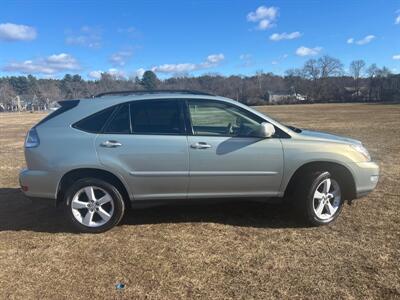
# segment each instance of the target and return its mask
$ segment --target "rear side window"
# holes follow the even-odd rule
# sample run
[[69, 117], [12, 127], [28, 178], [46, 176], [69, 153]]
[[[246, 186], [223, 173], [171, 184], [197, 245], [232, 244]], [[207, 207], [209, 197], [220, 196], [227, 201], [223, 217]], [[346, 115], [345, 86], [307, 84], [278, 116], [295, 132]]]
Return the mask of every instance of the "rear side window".
[[130, 129], [130, 119], [129, 104], [122, 104], [114, 114], [112, 118], [106, 127], [103, 131], [103, 133], [114, 134], [129, 134], [131, 130]]
[[184, 121], [183, 114], [180, 103], [175, 100], [145, 100], [147, 101], [133, 102], [131, 105], [131, 114], [132, 130], [134, 134], [179, 134], [184, 133]]
[[83, 119], [74, 124], [73, 123], [73, 127], [87, 132], [96, 133], [100, 133], [102, 130], [108, 119], [111, 115], [115, 109], [115, 106], [113, 106], [103, 110]]

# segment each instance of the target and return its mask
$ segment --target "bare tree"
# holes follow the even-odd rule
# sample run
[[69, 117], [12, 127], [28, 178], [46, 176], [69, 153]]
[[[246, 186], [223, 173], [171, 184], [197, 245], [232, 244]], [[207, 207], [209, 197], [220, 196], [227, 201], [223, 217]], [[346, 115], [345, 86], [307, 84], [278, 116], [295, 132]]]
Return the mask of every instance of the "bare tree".
[[11, 108], [13, 101], [13, 100], [16, 96], [16, 93], [13, 88], [11, 84], [7, 82], [4, 82], [0, 84], [0, 103], [1, 103], [6, 107], [7, 107]]
[[308, 79], [317, 80], [319, 77], [321, 73], [317, 60], [313, 59], [311, 59], [307, 61], [306, 62], [301, 73], [302, 73], [304, 77]]
[[339, 76], [343, 74], [343, 65], [340, 60], [326, 55], [318, 59], [318, 65], [320, 72], [320, 74], [318, 100], [329, 101], [336, 98], [338, 93], [338, 88], [336, 80], [332, 80], [331, 76], [332, 77]]
[[312, 80], [311, 81], [311, 86], [309, 96], [308, 98], [312, 99], [316, 99], [319, 98], [320, 89], [321, 89], [319, 80], [321, 72], [319, 67], [318, 65], [318, 61], [314, 59], [309, 59], [305, 64], [301, 73], [304, 77], [306, 79]]
[[364, 60], [355, 60], [350, 63], [350, 73], [353, 77], [354, 81], [354, 87], [355, 93], [357, 97], [361, 96], [360, 93], [359, 80], [361, 76], [366, 64]]
[[355, 60], [350, 63], [350, 73], [353, 77], [354, 79], [358, 79], [361, 77], [363, 69], [364, 69], [366, 64], [364, 60]]
[[339, 61], [341, 60], [326, 55], [318, 59], [318, 64], [320, 71], [321, 77], [324, 78], [332, 76], [338, 76], [342, 74], [343, 72], [343, 64]]

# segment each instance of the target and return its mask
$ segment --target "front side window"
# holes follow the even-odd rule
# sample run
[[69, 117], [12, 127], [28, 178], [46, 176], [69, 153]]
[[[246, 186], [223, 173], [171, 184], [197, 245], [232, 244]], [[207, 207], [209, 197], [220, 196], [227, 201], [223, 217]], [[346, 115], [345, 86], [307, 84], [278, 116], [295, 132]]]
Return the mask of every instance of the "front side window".
[[184, 133], [184, 121], [180, 103], [176, 100], [148, 100], [144, 101], [139, 101], [131, 103], [131, 114], [132, 130], [134, 134], [168, 134], [175, 135]]
[[263, 120], [259, 117], [253, 115], [241, 109], [229, 104], [212, 101], [189, 101], [189, 110], [191, 118], [191, 122], [194, 135], [221, 136], [240, 136], [244, 137], [249, 136], [254, 136]]
[[130, 119], [129, 104], [124, 104], [119, 107], [117, 111], [113, 116], [104, 130], [103, 133], [114, 134], [129, 134], [130, 132]]

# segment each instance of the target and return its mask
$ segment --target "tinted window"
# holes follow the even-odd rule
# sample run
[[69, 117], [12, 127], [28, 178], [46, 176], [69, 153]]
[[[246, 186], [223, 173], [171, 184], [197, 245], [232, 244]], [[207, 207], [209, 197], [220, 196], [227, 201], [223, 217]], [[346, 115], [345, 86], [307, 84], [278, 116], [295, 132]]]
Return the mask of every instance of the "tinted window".
[[93, 133], [97, 133], [101, 132], [102, 129], [108, 119], [111, 115], [115, 108], [116, 107], [110, 107], [83, 119], [74, 124], [73, 127], [74, 127], [81, 130]]
[[228, 104], [210, 101], [189, 101], [189, 108], [193, 132], [194, 135], [239, 136], [251, 136], [255, 134], [263, 120], [257, 116], [237, 107]]
[[183, 121], [183, 115], [178, 101], [172, 100], [154, 100], [150, 101], [133, 102], [131, 105], [131, 109], [132, 129], [133, 133], [146, 134], [180, 134], [184, 132]]
[[119, 107], [118, 110], [113, 116], [111, 120], [108, 124], [103, 133], [124, 134], [129, 134], [130, 132], [130, 121], [129, 104], [124, 104]]

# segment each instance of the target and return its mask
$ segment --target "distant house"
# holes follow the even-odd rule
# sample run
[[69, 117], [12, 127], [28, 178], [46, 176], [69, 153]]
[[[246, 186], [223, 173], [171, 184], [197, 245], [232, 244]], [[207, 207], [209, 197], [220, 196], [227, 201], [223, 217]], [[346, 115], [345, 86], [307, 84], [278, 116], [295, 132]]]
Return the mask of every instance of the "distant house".
[[292, 94], [278, 92], [274, 92], [268, 91], [269, 99], [268, 97], [268, 102], [272, 104], [275, 103], [289, 103], [293, 102], [304, 101], [306, 100], [306, 96], [302, 95], [298, 93], [290, 93]]
[[364, 86], [362, 86], [357, 89], [354, 87], [344, 87], [345, 91], [352, 97], [360, 97], [367, 94], [368, 90], [368, 87]]

